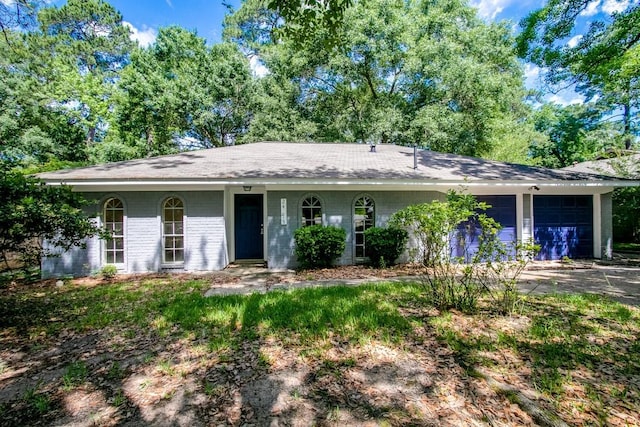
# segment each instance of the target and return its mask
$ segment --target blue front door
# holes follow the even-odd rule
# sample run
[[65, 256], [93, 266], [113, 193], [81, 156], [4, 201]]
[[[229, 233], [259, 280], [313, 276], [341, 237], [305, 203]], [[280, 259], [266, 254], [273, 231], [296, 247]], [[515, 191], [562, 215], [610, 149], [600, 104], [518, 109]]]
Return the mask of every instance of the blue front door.
[[259, 194], [236, 194], [234, 199], [235, 203], [235, 259], [250, 259], [261, 260], [264, 258], [263, 233], [263, 195]]

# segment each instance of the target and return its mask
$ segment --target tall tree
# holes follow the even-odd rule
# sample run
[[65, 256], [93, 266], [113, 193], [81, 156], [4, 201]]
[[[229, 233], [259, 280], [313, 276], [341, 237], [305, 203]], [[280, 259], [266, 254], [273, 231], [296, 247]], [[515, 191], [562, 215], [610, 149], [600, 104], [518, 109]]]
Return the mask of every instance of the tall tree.
[[208, 48], [204, 39], [194, 33], [178, 27], [168, 27], [160, 30], [157, 41], [147, 49], [139, 49], [132, 56], [131, 64], [122, 73], [118, 111], [118, 124], [122, 138], [130, 138], [130, 143], [143, 147], [143, 152], [148, 155], [160, 154], [186, 148], [206, 148], [235, 143], [246, 132], [251, 113], [252, 82], [248, 61], [233, 44], [220, 44]]
[[592, 0], [548, 0], [547, 4], [540, 9], [530, 13], [521, 23], [522, 31], [517, 40], [518, 54], [524, 58], [546, 69], [546, 80], [553, 85], [564, 84], [575, 84], [576, 89], [590, 99], [599, 99], [599, 103], [608, 106], [613, 115], [620, 109], [624, 143], [626, 149], [630, 148], [638, 131], [638, 109], [640, 105], [640, 5], [635, 1], [624, 3], [625, 9], [609, 15], [602, 19], [592, 21], [587, 32], [583, 36], [576, 33], [576, 22], [581, 13], [598, 1]]
[[299, 91], [294, 108], [314, 123], [317, 129], [313, 139], [367, 142], [389, 142], [424, 145], [436, 150], [467, 154], [487, 154], [496, 140], [497, 129], [505, 130], [504, 122], [520, 123], [527, 110], [523, 103], [522, 71], [511, 46], [510, 30], [501, 24], [485, 24], [477, 18], [474, 10], [461, 1], [419, 1], [413, 2], [372, 0], [355, 5], [345, 10], [343, 25], [338, 31], [338, 41], [330, 48], [321, 43], [327, 32], [321, 28], [307, 35], [309, 42], [301, 47], [279, 36], [278, 29], [284, 19], [258, 1], [248, 1], [226, 21], [225, 34], [264, 62], [272, 75], [296, 84]]
[[38, 51], [33, 53], [45, 57], [44, 70], [49, 73], [46, 77], [52, 98], [52, 103], [67, 114], [71, 120], [83, 128], [88, 146], [102, 139], [108, 127], [114, 84], [117, 80], [119, 71], [127, 64], [130, 51], [133, 47], [129, 29], [122, 24], [122, 15], [104, 0], [70, 0], [61, 7], [50, 7], [42, 9], [39, 14], [40, 32], [31, 34], [29, 42], [33, 49]]
[[52, 100], [45, 88], [48, 76], [55, 71], [41, 72], [34, 72], [34, 68], [38, 68], [36, 60], [22, 33], [7, 30], [6, 40], [0, 40], [0, 155], [2, 159], [17, 162], [24, 166], [71, 161], [83, 161], [85, 153], [83, 135], [79, 128], [72, 125], [68, 116], [62, 111], [52, 106]]
[[607, 150], [615, 147], [615, 135], [619, 131], [614, 124], [602, 121], [603, 111], [597, 105], [593, 104], [563, 106], [555, 104], [545, 104], [534, 113], [534, 121], [536, 130], [547, 137], [539, 137], [532, 139], [530, 147], [531, 156], [540, 164], [547, 167], [557, 168], [569, 166], [575, 163], [593, 159]]

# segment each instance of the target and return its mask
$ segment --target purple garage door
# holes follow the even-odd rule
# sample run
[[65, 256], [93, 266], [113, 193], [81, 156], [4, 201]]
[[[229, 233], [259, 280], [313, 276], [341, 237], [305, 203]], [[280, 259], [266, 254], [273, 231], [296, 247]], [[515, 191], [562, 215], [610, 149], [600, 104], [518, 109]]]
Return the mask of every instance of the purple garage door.
[[[504, 242], [514, 242], [516, 239], [516, 199], [515, 195], [498, 195], [494, 196], [475, 196], [479, 202], [484, 202], [492, 206], [482, 213], [494, 219], [503, 227], [499, 234], [500, 240]], [[455, 257], [464, 257], [468, 262], [476, 251], [478, 246], [478, 237], [481, 231], [472, 224], [466, 223], [459, 228], [458, 234], [452, 242], [452, 255]], [[464, 245], [460, 244], [464, 236], [469, 245], [465, 255], [465, 249]]]
[[555, 260], [567, 257], [574, 259], [579, 258], [593, 258], [593, 196], [534, 196], [534, 241], [542, 248], [536, 258], [542, 260]]

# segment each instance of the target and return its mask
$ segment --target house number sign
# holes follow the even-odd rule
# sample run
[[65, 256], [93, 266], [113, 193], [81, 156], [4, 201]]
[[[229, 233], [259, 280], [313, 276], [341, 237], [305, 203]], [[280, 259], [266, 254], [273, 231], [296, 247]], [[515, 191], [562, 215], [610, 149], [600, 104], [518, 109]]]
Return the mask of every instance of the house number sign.
[[281, 225], [287, 225], [287, 199], [285, 198], [281, 198]]

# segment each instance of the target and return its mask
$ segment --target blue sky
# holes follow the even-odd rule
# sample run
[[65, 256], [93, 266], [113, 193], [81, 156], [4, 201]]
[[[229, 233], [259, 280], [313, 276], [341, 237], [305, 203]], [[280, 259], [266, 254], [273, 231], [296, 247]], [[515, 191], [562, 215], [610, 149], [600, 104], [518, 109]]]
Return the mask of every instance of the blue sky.
[[[175, 24], [191, 30], [195, 30], [210, 43], [215, 43], [221, 40], [223, 18], [228, 11], [221, 0], [106, 0], [122, 13], [125, 24], [129, 26], [135, 39], [142, 45], [146, 46], [154, 41], [159, 28]], [[469, 0], [470, 4], [477, 9], [480, 17], [488, 21], [509, 20], [516, 32], [518, 22], [531, 11], [540, 7], [546, 2], [542, 0]], [[593, 0], [580, 18], [581, 27], [585, 29], [589, 22], [603, 13], [625, 10], [634, 0]], [[563, 104], [581, 102], [583, 98], [571, 90], [567, 90], [560, 93], [547, 95], [546, 99]], [[530, 64], [525, 64], [526, 85], [530, 88], [540, 87], [541, 70]], [[242, 0], [224, 0], [237, 9], [240, 5]], [[580, 37], [577, 33], [568, 43], [576, 43]], [[64, 4], [65, 0], [53, 0], [56, 5]]]

